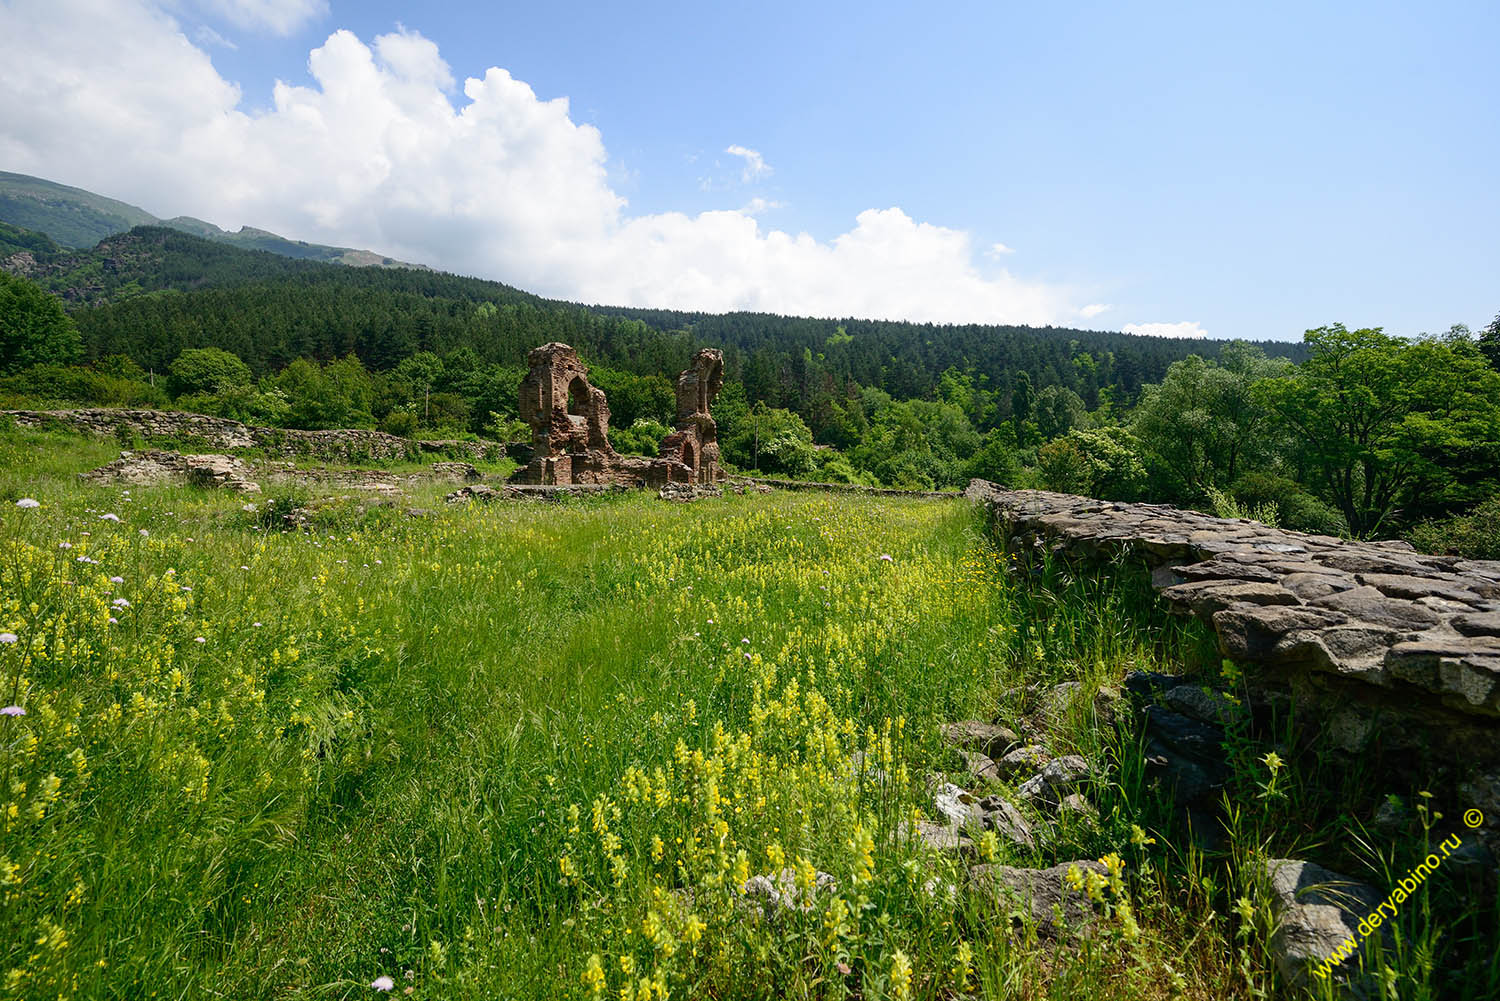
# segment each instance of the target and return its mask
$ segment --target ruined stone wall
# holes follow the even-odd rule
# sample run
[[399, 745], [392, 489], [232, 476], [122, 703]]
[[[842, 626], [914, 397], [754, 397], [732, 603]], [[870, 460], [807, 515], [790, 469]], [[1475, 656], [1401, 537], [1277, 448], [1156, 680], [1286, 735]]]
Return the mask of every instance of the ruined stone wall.
[[[519, 387], [519, 414], [532, 430], [533, 453], [529, 463], [514, 475], [513, 483], [536, 485], [615, 485], [631, 487], [659, 487], [670, 482], [693, 483], [699, 468], [683, 461], [683, 451], [654, 459], [619, 455], [607, 438], [610, 413], [605, 393], [589, 383], [587, 368], [574, 348], [557, 341], [533, 349], [528, 355], [529, 370]], [[701, 448], [690, 453], [693, 458], [703, 453]], [[716, 464], [717, 446], [712, 454]]]
[[434, 454], [456, 455], [475, 460], [503, 456], [504, 446], [494, 441], [412, 440], [371, 430], [353, 429], [313, 431], [257, 427], [221, 417], [171, 411], [91, 408], [49, 411], [1, 410], [0, 414], [25, 427], [59, 426], [86, 433], [113, 435], [123, 428], [145, 439], [171, 439], [199, 441], [213, 449], [258, 448], [270, 454], [284, 456], [305, 456], [324, 461], [353, 462], [370, 460], [394, 461]]
[[689, 470], [692, 484], [712, 485], [722, 480], [725, 474], [721, 467], [716, 423], [711, 414], [712, 403], [723, 387], [723, 359], [721, 350], [704, 348], [696, 354], [690, 367], [679, 375], [676, 385], [676, 418], [673, 432], [664, 439], [659, 450], [659, 458], [680, 463]]
[[1042, 491], [1010, 491], [976, 479], [965, 494], [988, 508], [1001, 542], [1014, 551], [1048, 550], [1087, 560], [1137, 559], [1152, 569], [1152, 584], [1175, 612], [1196, 616], [1213, 628], [1224, 656], [1254, 667], [1253, 683], [1290, 695], [1302, 723], [1319, 728], [1332, 746], [1354, 754], [1369, 755], [1434, 783], [1451, 781], [1459, 799], [1483, 811], [1490, 838], [1500, 832], [1500, 562], [1422, 555], [1403, 542], [1361, 542], [1280, 530], [1247, 520], [1223, 519], [1161, 505], [1113, 503]]

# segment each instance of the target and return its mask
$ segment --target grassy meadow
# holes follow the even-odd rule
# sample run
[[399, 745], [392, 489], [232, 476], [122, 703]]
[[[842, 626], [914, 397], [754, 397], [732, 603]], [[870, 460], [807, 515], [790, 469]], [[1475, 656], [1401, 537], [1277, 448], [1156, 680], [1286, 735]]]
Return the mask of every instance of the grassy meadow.
[[[1222, 872], [1169, 832], [1170, 811], [1143, 792], [1131, 735], [1095, 718], [1086, 697], [1052, 725], [1051, 750], [1084, 754], [1102, 775], [1092, 794], [1100, 819], [1049, 824], [1035, 853], [982, 839], [983, 857], [1020, 866], [1105, 857], [1114, 878], [1090, 889], [1108, 906], [1095, 934], [1062, 945], [959, 890], [961, 863], [925, 852], [904, 830], [931, 807], [930, 775], [963, 773], [938, 725], [1017, 711], [1016, 685], [1082, 680], [1086, 695], [1136, 669], [1175, 671], [1215, 660], [1197, 628], [1164, 620], [1132, 581], [1010, 572], [976, 511], [963, 502], [792, 493], [667, 505], [652, 495], [446, 507], [440, 485], [404, 504], [332, 503], [302, 532], [284, 532], [263, 515], [268, 501], [194, 489], [82, 487], [74, 475], [115, 456], [116, 442], [10, 429], [0, 433], [0, 628], [0, 702], [25, 709], [0, 721], [0, 998], [366, 998], [390, 995], [424, 998], [1250, 998], [1270, 996], [1262, 916]], [[1236, 851], [1328, 839], [1325, 831], [1284, 821], [1307, 806], [1285, 791], [1249, 798]], [[809, 907], [774, 917], [744, 904], [746, 879], [786, 869]], [[1397, 971], [1402, 997], [1427, 997], [1452, 955], [1451, 937]], [[1250, 762], [1244, 787], [1267, 778]]]

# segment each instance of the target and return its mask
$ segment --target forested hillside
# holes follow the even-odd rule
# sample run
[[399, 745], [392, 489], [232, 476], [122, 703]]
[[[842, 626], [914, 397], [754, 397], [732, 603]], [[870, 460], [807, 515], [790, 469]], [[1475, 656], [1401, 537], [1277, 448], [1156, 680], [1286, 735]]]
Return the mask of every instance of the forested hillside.
[[748, 313], [715, 314], [592, 306], [548, 300], [497, 282], [409, 269], [356, 269], [235, 248], [162, 227], [139, 227], [81, 251], [66, 251], [23, 229], [2, 230], [13, 314], [41, 317], [0, 353], [0, 396], [19, 406], [69, 402], [173, 406], [269, 425], [307, 428], [376, 427], [394, 433], [519, 435], [515, 394], [529, 348], [554, 340], [577, 346], [610, 399], [616, 448], [653, 454], [674, 416], [672, 380], [702, 345], [724, 350], [727, 385], [715, 408], [726, 462], [777, 475], [928, 488], [959, 486], [972, 476], [1125, 500], [1162, 500], [1282, 521], [1287, 527], [1363, 535], [1418, 531], [1425, 520], [1465, 512], [1466, 552], [1487, 552], [1500, 456], [1500, 325], [1475, 338], [1462, 328], [1415, 342], [1335, 325], [1310, 331], [1303, 343], [1171, 340], [1075, 329], [823, 319]]

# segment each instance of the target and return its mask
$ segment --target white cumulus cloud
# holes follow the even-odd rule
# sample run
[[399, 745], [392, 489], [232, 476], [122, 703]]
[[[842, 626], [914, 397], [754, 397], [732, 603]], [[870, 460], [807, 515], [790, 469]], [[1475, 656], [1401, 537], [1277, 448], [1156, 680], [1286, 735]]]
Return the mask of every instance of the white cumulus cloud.
[[[14, 0], [0, 4], [0, 165], [131, 201], [161, 216], [194, 215], [231, 229], [250, 224], [297, 239], [365, 248], [463, 273], [495, 278], [547, 295], [587, 302], [713, 310], [752, 309], [804, 314], [952, 322], [1069, 323], [1082, 315], [1071, 288], [1017, 276], [991, 259], [982, 269], [969, 233], [916, 220], [896, 206], [861, 211], [848, 231], [829, 240], [762, 226], [754, 216], [775, 204], [757, 199], [739, 209], [634, 215], [608, 181], [606, 144], [597, 128], [573, 121], [566, 97], [545, 99], [498, 66], [458, 82], [434, 42], [407, 28], [366, 40], [337, 30], [308, 55], [309, 85], [277, 83], [263, 111], [243, 111], [242, 95], [162, 7], [143, 0]], [[273, 29], [320, 3], [237, 2]], [[771, 172], [758, 152], [732, 145], [748, 176]]]
[[745, 161], [741, 176], [743, 182], [750, 183], [768, 176], [773, 172], [773, 168], [765, 162], [763, 155], [758, 151], [737, 144], [733, 144], [726, 148], [725, 152], [741, 158]]
[[1079, 311], [1080, 315], [1086, 319], [1091, 319], [1113, 308], [1111, 304], [1096, 303], [1083, 306]]
[[1183, 321], [1172, 323], [1161, 322], [1138, 324], [1125, 324], [1122, 329], [1124, 333], [1148, 336], [1201, 339], [1209, 336], [1207, 332], [1197, 321]]
[[329, 12], [328, 0], [201, 0], [201, 6], [208, 10], [222, 15], [235, 25], [248, 30], [263, 31], [282, 36], [288, 35]]

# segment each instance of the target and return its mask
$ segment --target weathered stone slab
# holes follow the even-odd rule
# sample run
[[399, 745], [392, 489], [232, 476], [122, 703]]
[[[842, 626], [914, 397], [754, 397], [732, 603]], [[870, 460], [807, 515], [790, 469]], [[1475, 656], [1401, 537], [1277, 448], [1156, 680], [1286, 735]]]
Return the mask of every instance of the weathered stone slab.
[[1394, 597], [1412, 599], [1434, 596], [1456, 601], [1477, 603], [1483, 600], [1479, 594], [1463, 585], [1463, 577], [1449, 573], [1438, 576], [1417, 576], [1385, 574], [1361, 574], [1360, 579], [1363, 584], [1375, 587], [1384, 594]]
[[1042, 491], [1009, 491], [976, 479], [965, 494], [988, 507], [1000, 533], [1019, 554], [1052, 550], [1091, 560], [1122, 555], [1136, 559], [1152, 570], [1152, 585], [1177, 610], [1211, 623], [1225, 657], [1270, 668], [1257, 683], [1294, 689], [1325, 725], [1343, 708], [1359, 704], [1361, 720], [1378, 722], [1380, 746], [1437, 749], [1456, 772], [1456, 780], [1500, 768], [1500, 562], [1419, 554], [1409, 543], [1345, 540], [1285, 531], [1243, 520], [1223, 519], [1161, 505], [1113, 503]]
[[1460, 633], [1466, 636], [1500, 636], [1500, 610], [1491, 612], [1460, 614], [1452, 620], [1453, 627]]
[[1215, 580], [1199, 580], [1168, 587], [1162, 591], [1162, 596], [1170, 601], [1190, 608], [1196, 615], [1205, 616], [1242, 602], [1258, 605], [1294, 605], [1300, 603], [1297, 595], [1276, 583]]
[[1373, 586], [1365, 585], [1312, 600], [1307, 604], [1317, 607], [1334, 609], [1346, 613], [1351, 619], [1367, 623], [1389, 626], [1393, 628], [1417, 631], [1431, 627], [1443, 619], [1440, 614], [1413, 601], [1389, 597]]

